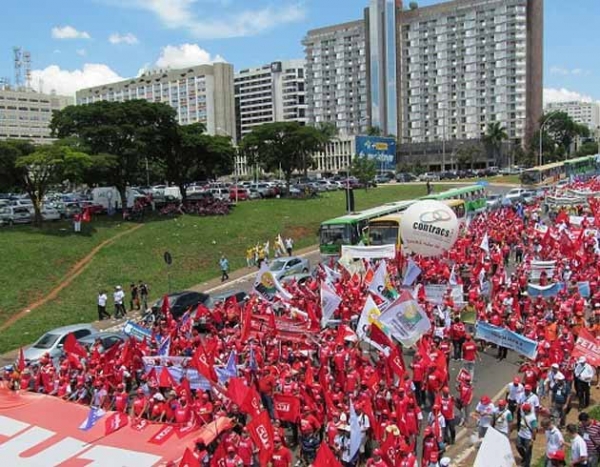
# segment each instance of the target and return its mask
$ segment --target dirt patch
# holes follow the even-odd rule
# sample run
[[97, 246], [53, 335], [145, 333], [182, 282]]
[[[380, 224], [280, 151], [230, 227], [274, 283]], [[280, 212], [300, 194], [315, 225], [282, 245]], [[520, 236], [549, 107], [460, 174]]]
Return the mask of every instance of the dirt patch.
[[315, 237], [315, 229], [310, 227], [302, 226], [295, 226], [286, 228], [282, 237], [285, 238], [289, 237], [295, 240], [308, 237]]
[[45, 296], [28, 305], [22, 310], [11, 317], [0, 326], [0, 331], [3, 331], [27, 314], [37, 308], [51, 300], [55, 299], [62, 290], [73, 282], [89, 265], [96, 254], [104, 247], [112, 243], [123, 236], [133, 232], [144, 226], [139, 224], [110, 238], [98, 245], [87, 255], [73, 266], [66, 275], [62, 282], [52, 290]]

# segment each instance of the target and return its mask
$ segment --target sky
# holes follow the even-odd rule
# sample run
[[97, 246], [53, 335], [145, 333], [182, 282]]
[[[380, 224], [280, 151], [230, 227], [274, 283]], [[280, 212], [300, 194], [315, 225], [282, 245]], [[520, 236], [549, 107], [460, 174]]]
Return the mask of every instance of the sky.
[[[32, 54], [32, 88], [46, 92], [53, 90], [60, 94], [71, 95], [78, 89], [136, 76], [143, 70], [168, 67], [176, 68], [220, 61], [232, 63], [237, 70], [269, 63], [273, 61], [303, 57], [302, 39], [309, 29], [360, 19], [369, 0], [21, 0], [17, 1], [3, 0], [2, 26], [0, 32], [0, 76], [14, 80], [13, 46], [19, 46]], [[545, 0], [544, 37], [544, 101], [585, 100], [600, 101], [600, 61], [597, 50], [600, 21], [600, 0]], [[420, 7], [440, 2], [438, 0], [420, 0]]]

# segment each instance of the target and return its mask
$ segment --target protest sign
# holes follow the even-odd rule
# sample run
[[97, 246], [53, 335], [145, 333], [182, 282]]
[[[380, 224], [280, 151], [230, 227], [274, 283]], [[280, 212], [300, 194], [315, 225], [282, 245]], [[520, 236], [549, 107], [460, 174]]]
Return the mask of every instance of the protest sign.
[[502, 346], [512, 350], [530, 359], [535, 359], [537, 352], [537, 342], [526, 337], [518, 334], [507, 329], [494, 326], [484, 322], [478, 321], [476, 324], [476, 338]]

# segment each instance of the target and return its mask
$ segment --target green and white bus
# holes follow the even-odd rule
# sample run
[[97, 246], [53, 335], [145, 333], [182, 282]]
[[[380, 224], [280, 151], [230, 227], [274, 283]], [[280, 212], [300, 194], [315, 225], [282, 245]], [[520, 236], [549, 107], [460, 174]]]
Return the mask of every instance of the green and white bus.
[[568, 177], [576, 177], [596, 175], [598, 169], [597, 162], [597, 155], [592, 155], [572, 159], [564, 160], [565, 174]]
[[460, 200], [464, 200], [465, 204], [466, 214], [469, 215], [485, 210], [486, 204], [486, 190], [484, 185], [472, 185], [458, 188], [450, 189], [440, 193], [432, 194], [419, 199], [429, 199], [443, 201], [453, 199]]
[[381, 206], [349, 214], [325, 221], [321, 224], [319, 232], [320, 240], [320, 252], [322, 256], [340, 256], [342, 245], [358, 245], [363, 240], [367, 240], [364, 237], [366, 229], [370, 220], [391, 214], [401, 212], [407, 209], [416, 200], [407, 200], [396, 202], [388, 203]]

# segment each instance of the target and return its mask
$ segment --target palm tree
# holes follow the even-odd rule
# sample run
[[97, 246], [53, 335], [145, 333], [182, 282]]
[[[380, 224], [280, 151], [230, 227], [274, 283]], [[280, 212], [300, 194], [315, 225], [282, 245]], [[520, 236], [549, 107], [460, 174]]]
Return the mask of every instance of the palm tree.
[[508, 138], [506, 131], [506, 129], [502, 126], [500, 122], [493, 122], [488, 124], [486, 133], [483, 137], [483, 141], [489, 149], [491, 149], [496, 166], [500, 166], [500, 153], [502, 142]]

